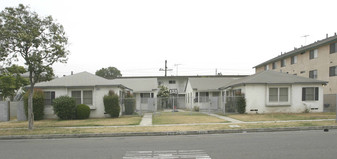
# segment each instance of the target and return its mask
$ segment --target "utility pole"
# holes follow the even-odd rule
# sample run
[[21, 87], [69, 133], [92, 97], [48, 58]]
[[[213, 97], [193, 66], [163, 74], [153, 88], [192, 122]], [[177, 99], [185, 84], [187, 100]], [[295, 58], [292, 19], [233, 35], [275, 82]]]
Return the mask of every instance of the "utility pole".
[[167, 75], [167, 71], [172, 71], [172, 69], [168, 69], [167, 64], [167, 60], [165, 60], [165, 69], [160, 68], [159, 71], [165, 71], [165, 78]]

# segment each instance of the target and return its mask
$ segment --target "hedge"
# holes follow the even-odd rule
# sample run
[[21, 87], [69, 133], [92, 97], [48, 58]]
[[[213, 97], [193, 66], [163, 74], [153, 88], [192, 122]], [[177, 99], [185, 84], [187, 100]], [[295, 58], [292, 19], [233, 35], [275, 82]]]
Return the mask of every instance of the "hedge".
[[[33, 108], [34, 120], [42, 120], [44, 116], [44, 92], [40, 89], [34, 89], [33, 100]], [[24, 96], [24, 107], [26, 116], [28, 117], [28, 100], [30, 92], [31, 91], [27, 91]]]
[[62, 120], [66, 120], [73, 119], [75, 118], [76, 108], [75, 100], [72, 98], [68, 96], [61, 96], [59, 97], [54, 99], [53, 103], [54, 113]]

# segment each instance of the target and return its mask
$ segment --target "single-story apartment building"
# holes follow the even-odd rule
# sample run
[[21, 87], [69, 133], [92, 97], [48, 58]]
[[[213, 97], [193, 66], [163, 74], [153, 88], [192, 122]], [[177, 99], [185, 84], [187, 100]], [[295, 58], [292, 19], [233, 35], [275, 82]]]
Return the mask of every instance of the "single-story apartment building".
[[52, 102], [55, 98], [62, 96], [69, 96], [74, 98], [77, 104], [85, 104], [89, 106], [91, 110], [90, 114], [90, 118], [100, 118], [105, 117], [105, 112], [104, 108], [103, 99], [104, 95], [107, 95], [110, 90], [114, 91], [118, 96], [123, 97], [127, 91], [131, 91], [133, 90], [121, 84], [116, 83], [106, 79], [92, 74], [87, 72], [82, 72], [77, 74], [76, 74], [54, 79], [50, 81], [38, 83], [35, 86], [35, 88], [39, 88], [43, 90], [45, 94], [45, 118], [57, 118], [53, 111]]
[[149, 111], [151, 112], [156, 110], [157, 106], [157, 102], [155, 102], [156, 96], [157, 98], [158, 89], [158, 85], [157, 78], [118, 78], [120, 79], [116, 79], [112, 80], [113, 83], [120, 84], [127, 87], [132, 89], [133, 95], [135, 97], [136, 101], [136, 110], [139, 111]]
[[244, 94], [246, 101], [246, 113], [273, 113], [278, 112], [297, 113], [301, 113], [306, 111], [315, 112], [323, 112], [323, 88], [327, 83], [326, 81], [322, 81], [318, 80], [274, 71], [265, 71], [237, 80], [233, 81], [220, 88], [225, 96], [234, 96], [237, 94]]
[[218, 109], [221, 107], [222, 97], [221, 92], [219, 88], [233, 81], [240, 79], [242, 77], [236, 76], [230, 76], [226, 77], [222, 76], [221, 77], [217, 77], [207, 78], [209, 77], [201, 78], [189, 78], [187, 83], [185, 87], [185, 103], [187, 108], [192, 109], [196, 106], [200, 109]]

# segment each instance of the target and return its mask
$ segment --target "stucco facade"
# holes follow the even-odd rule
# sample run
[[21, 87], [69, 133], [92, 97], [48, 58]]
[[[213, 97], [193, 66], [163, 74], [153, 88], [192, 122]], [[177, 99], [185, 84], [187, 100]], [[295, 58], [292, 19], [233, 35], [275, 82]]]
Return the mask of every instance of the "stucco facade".
[[[316, 85], [286, 84], [279, 85], [257, 84], [248, 84], [244, 86], [234, 87], [230, 88], [232, 89], [241, 90], [245, 97], [246, 101], [246, 113], [302, 113], [306, 111], [313, 112], [323, 112], [323, 87], [320, 85], [314, 84]], [[269, 99], [269, 88], [288, 88], [288, 100], [285, 102], [271, 102]], [[302, 89], [310, 87], [318, 87], [319, 92], [318, 95], [319, 95], [318, 100], [311, 100], [303, 101], [301, 97], [302, 97]]]
[[[337, 76], [329, 76], [329, 68], [337, 65], [337, 53], [330, 54], [329, 47], [331, 46], [328, 44], [317, 48], [317, 57], [310, 60], [310, 49], [301, 54], [293, 55], [297, 57], [297, 62], [291, 65], [291, 60], [292, 56], [283, 58], [285, 61], [285, 66], [281, 67], [281, 60], [273, 62], [267, 64], [263, 66], [256, 67], [256, 73], [260, 72], [265, 71], [266, 65], [268, 65], [269, 70], [277, 71], [305, 77], [309, 77], [309, 72], [312, 71], [317, 70], [317, 79], [319, 80], [328, 81], [328, 83], [323, 89], [325, 94], [337, 94]], [[273, 69], [273, 63], [277, 66]]]
[[[55, 92], [55, 98], [62, 96], [72, 96], [72, 91], [92, 91], [92, 104], [87, 104], [90, 108], [90, 118], [101, 118], [105, 117], [105, 112], [104, 108], [103, 99], [104, 95], [107, 95], [110, 90], [114, 91], [117, 95], [121, 97], [122, 96], [121, 92], [125, 91], [120, 88], [112, 86], [108, 87], [97, 86], [95, 87], [83, 87], [63, 88], [43, 88], [44, 93], [45, 92]], [[54, 113], [52, 105], [45, 105], [45, 109], [44, 114], [45, 112], [45, 118], [57, 118], [57, 117]], [[122, 107], [121, 105], [121, 109], [122, 111]]]

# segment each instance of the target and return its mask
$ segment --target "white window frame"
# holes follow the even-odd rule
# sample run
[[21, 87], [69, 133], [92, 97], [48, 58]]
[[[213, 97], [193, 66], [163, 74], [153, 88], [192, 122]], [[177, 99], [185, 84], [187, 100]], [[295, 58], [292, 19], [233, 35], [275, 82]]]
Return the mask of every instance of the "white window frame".
[[280, 66], [282, 67], [286, 67], [286, 59], [282, 59], [280, 63], [281, 63]]
[[[291, 87], [289, 86], [268, 86], [267, 89], [266, 100], [267, 106], [290, 106], [291, 104]], [[283, 88], [287, 88], [288, 92], [288, 100], [286, 101], [280, 101], [280, 89]], [[269, 92], [271, 88], [277, 88], [278, 92], [277, 97], [278, 98], [277, 101], [270, 101], [270, 92]]]
[[[313, 49], [315, 50], [310, 50], [309, 53], [309, 59], [316, 59], [318, 56], [318, 49]], [[312, 54], [314, 55], [311, 55]]]
[[[93, 102], [94, 104], [94, 91], [89, 89], [85, 89], [81, 90], [72, 90], [70, 91], [72, 99], [73, 98], [75, 97], [72, 96], [72, 92], [78, 91], [81, 92], [81, 98], [80, 96], [81, 101], [80, 104], [84, 104], [90, 106], [90, 107], [94, 105]], [[91, 100], [92, 100], [91, 104], [84, 103], [84, 92], [86, 91], [91, 91], [92, 93]]]
[[291, 58], [291, 64], [296, 64], [297, 62], [297, 55], [293, 56]]
[[[53, 100], [56, 98], [56, 94], [55, 91], [44, 91], [45, 102], [45, 106], [51, 106], [53, 104]], [[46, 100], [50, 100], [50, 104], [47, 104]], [[48, 99], [46, 95], [46, 94], [48, 94]]]
[[[309, 73], [309, 78], [316, 79], [318, 78], [318, 71], [316, 70], [310, 70]], [[312, 76], [310, 76], [311, 74], [312, 72]]]

